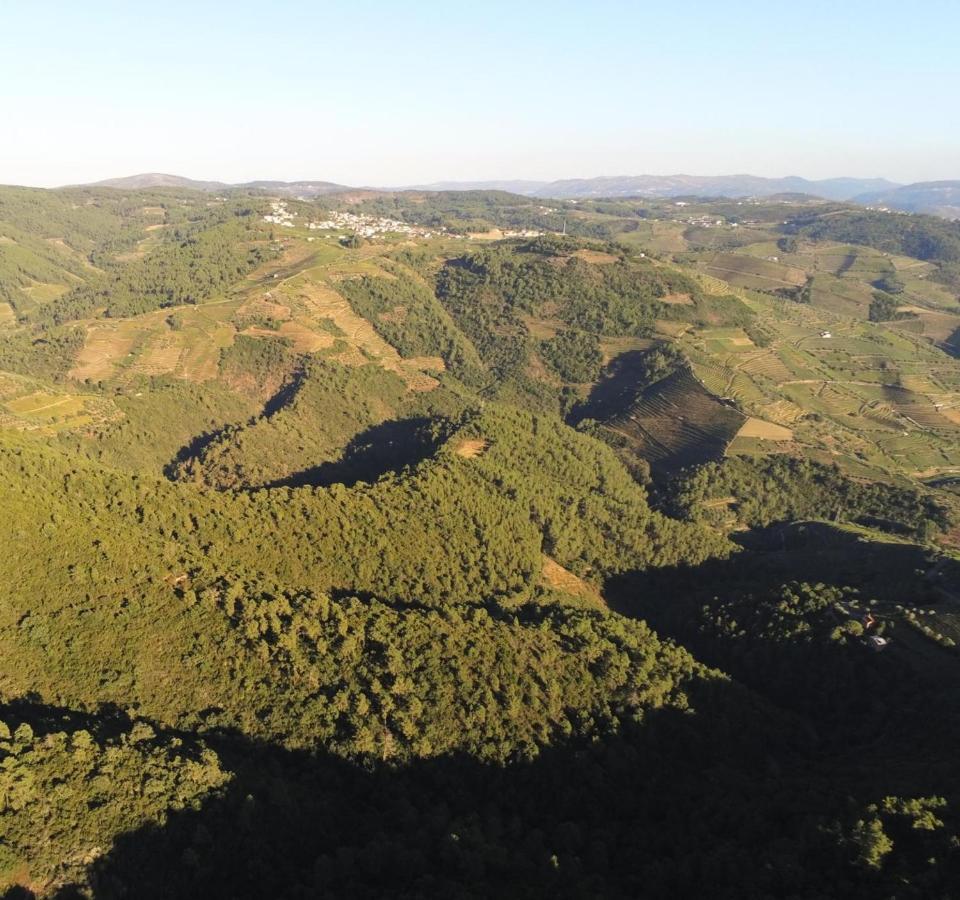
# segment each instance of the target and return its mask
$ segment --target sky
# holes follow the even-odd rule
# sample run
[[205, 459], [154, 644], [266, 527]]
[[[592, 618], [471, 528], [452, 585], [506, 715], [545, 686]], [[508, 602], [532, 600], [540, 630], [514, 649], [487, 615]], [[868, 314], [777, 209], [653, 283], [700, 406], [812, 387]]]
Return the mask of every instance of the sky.
[[731, 174], [885, 177], [901, 182], [960, 178], [960, 4], [955, 0], [837, 0], [784, 4], [738, 0], [487, 2], [481, 3], [351, 0], [105, 2], [101, 0], [0, 0], [0, 183], [55, 186], [151, 171], [222, 181], [317, 179], [353, 185], [394, 186], [449, 180], [538, 179], [635, 174]]

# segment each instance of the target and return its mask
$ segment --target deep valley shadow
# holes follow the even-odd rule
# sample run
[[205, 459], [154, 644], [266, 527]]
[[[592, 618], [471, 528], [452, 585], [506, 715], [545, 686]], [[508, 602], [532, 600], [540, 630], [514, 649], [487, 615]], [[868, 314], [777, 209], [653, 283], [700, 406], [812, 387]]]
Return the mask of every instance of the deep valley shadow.
[[[164, 825], [150, 824], [122, 836], [90, 868], [94, 899], [322, 897], [416, 898], [705, 896], [723, 899], [792, 895], [776, 889], [782, 877], [772, 868], [787, 834], [799, 857], [831, 858], [830, 842], [806, 826], [807, 818], [834, 805], [829, 791], [805, 788], [792, 727], [733, 683], [703, 683], [692, 698], [698, 714], [662, 708], [595, 741], [558, 741], [533, 758], [502, 767], [462, 755], [397, 764], [384, 760], [361, 765], [325, 754], [289, 750], [226, 732], [202, 736], [235, 778], [196, 808], [172, 812]], [[3, 714], [13, 720], [81, 724], [101, 734], [91, 716], [36, 704]], [[158, 741], [174, 736], [196, 746], [201, 738], [155, 727]], [[794, 825], [776, 828], [785, 804], [796, 804]], [[61, 900], [89, 895], [68, 884], [55, 895]], [[31, 897], [25, 889], [13, 888], [6, 897]]]
[[[939, 765], [952, 768], [952, 736], [960, 730], [960, 699], [955, 678], [945, 682], [939, 662], [951, 663], [948, 651], [934, 646], [929, 649], [937, 664], [928, 666], [926, 655], [914, 652], [914, 632], [895, 611], [897, 606], [926, 609], [955, 603], [960, 594], [960, 562], [949, 557], [938, 557], [919, 545], [870, 541], [822, 522], [777, 524], [734, 536], [744, 549], [725, 560], [715, 559], [694, 567], [663, 568], [623, 574], [606, 582], [604, 596], [619, 613], [646, 620], [660, 635], [687, 646], [697, 658], [728, 673], [781, 708], [802, 715], [829, 752], [845, 754], [857, 747], [884, 748], [883, 753], [913, 753], [918, 734], [928, 734]], [[819, 614], [803, 620], [784, 595], [802, 593], [806, 584], [814, 591], [846, 590], [854, 605], [827, 603]], [[852, 618], [861, 623], [870, 612], [890, 644], [884, 653], [875, 652], [858, 628], [849, 638], [831, 633]], [[754, 615], [766, 603], [768, 614]], [[954, 662], [960, 679], [960, 656]]]
[[567, 419], [568, 424], [575, 425], [587, 418], [603, 421], [624, 413], [636, 399], [644, 386], [643, 377], [646, 370], [645, 360], [646, 351], [636, 350], [623, 353], [613, 359], [605, 370], [601, 379], [591, 390], [588, 398], [574, 407]]
[[320, 488], [340, 483], [350, 488], [359, 482], [372, 483], [384, 475], [413, 466], [433, 455], [447, 436], [448, 429], [445, 423], [428, 417], [413, 418], [387, 421], [364, 430], [350, 441], [339, 460], [324, 463], [262, 486], [267, 488], [312, 486]]

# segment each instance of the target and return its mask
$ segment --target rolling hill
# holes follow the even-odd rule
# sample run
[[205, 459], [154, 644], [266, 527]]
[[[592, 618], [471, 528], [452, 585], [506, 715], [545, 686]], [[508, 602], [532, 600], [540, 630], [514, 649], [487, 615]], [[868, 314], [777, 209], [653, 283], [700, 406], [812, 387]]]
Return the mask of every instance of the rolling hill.
[[853, 198], [856, 202], [869, 205], [879, 205], [906, 212], [931, 214], [953, 219], [960, 219], [960, 181], [938, 181], [917, 183], [899, 187], [868, 191]]
[[953, 224], [808, 198], [543, 200], [497, 191], [323, 194], [303, 201], [268, 183], [236, 193], [160, 183], [47, 191], [0, 187], [0, 518], [6, 543], [0, 559], [0, 894], [40, 897], [613, 897], [803, 898], [949, 895], [960, 876], [955, 745], [960, 738], [960, 361], [951, 353], [960, 318]]
[[136, 191], [148, 189], [168, 188], [209, 192], [222, 192], [230, 190], [270, 193], [274, 195], [296, 197], [312, 197], [347, 190], [346, 186], [324, 181], [297, 181], [291, 182], [262, 180], [232, 184], [216, 181], [202, 181], [174, 175], [155, 173], [147, 173], [137, 175], [108, 179], [87, 185], [87, 187], [105, 187]]

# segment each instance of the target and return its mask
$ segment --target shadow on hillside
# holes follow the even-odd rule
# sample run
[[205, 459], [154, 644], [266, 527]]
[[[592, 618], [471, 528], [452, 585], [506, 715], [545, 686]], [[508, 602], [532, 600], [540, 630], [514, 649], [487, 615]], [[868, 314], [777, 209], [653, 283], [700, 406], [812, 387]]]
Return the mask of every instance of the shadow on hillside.
[[163, 473], [169, 480], [180, 480], [191, 462], [200, 458], [207, 447], [223, 439], [240, 428], [254, 426], [259, 419], [268, 419], [291, 403], [301, 389], [304, 379], [304, 373], [297, 371], [272, 395], [266, 400], [260, 412], [240, 422], [227, 423], [220, 427], [194, 436], [190, 441], [179, 449], [171, 461], [164, 466]]
[[777, 524], [731, 535], [742, 551], [725, 560], [711, 558], [699, 566], [646, 570], [611, 579], [606, 587], [610, 597], [620, 611], [645, 617], [649, 610], [642, 598], [652, 589], [673, 591], [673, 596], [692, 598], [712, 597], [720, 590], [728, 594], [737, 591], [769, 588], [791, 580], [860, 588], [861, 596], [909, 606], [937, 603], [938, 589], [960, 590], [960, 562], [948, 557], [939, 557], [921, 545], [871, 540], [824, 522], [809, 521]]
[[622, 353], [615, 357], [605, 369], [600, 381], [592, 388], [587, 399], [575, 406], [567, 418], [567, 423], [574, 426], [586, 418], [605, 421], [624, 413], [636, 399], [643, 386], [642, 378], [646, 370], [645, 359], [647, 351], [637, 350]]
[[[960, 728], [960, 708], [936, 670], [927, 668], [897, 635], [909, 627], [896, 612], [896, 605], [927, 608], [947, 603], [954, 592], [960, 592], [960, 562], [946, 557], [937, 558], [922, 546], [866, 540], [823, 522], [781, 524], [735, 535], [743, 550], [726, 560], [714, 559], [695, 567], [664, 568], [624, 574], [606, 582], [604, 594], [614, 610], [646, 621], [662, 636], [683, 644], [705, 663], [720, 668], [782, 708], [799, 714], [816, 727], [817, 741], [846, 754], [853, 746], [914, 739], [908, 736], [931, 731], [924, 720], [951, 711], [958, 719], [941, 724], [946, 748]], [[844, 613], [829, 602], [822, 610], [798, 617], [795, 608], [783, 604], [783, 589], [792, 583], [858, 590]], [[841, 640], [830, 637], [835, 628], [873, 611], [891, 643], [886, 653], [877, 653], [856, 636]], [[767, 614], [753, 615], [766, 607]]]
[[439, 422], [426, 416], [415, 418], [387, 421], [364, 430], [349, 442], [339, 460], [324, 463], [262, 486], [267, 488], [312, 486], [319, 487], [341, 484], [350, 487], [360, 482], [372, 483], [384, 475], [415, 465], [433, 455], [447, 435]]
[[[664, 708], [594, 742], [564, 743], [543, 750], [536, 759], [501, 766], [462, 756], [400, 764], [358, 765], [327, 755], [286, 750], [230, 733], [203, 736], [234, 776], [226, 789], [194, 808], [172, 812], [164, 825], [151, 824], [124, 835], [88, 870], [93, 898], [418, 897], [705, 897], [781, 896], [784, 839], [797, 859], [789, 865], [801, 873], [804, 853], [830, 853], [816, 833], [800, 826], [814, 813], [831, 807], [831, 793], [806, 790], [783, 773], [792, 770], [792, 735], [736, 685], [716, 679], [699, 687], [693, 697], [698, 714]], [[80, 725], [102, 734], [94, 717], [35, 704], [19, 704], [16, 713], [4, 709], [5, 719], [34, 721], [37, 731]], [[60, 900], [89, 895], [81, 885], [65, 885], [56, 895]], [[162, 741], [174, 735], [196, 745], [197, 737], [155, 729]], [[780, 825], [786, 807], [796, 814], [792, 824]], [[4, 896], [31, 897], [28, 891], [16, 887]]]

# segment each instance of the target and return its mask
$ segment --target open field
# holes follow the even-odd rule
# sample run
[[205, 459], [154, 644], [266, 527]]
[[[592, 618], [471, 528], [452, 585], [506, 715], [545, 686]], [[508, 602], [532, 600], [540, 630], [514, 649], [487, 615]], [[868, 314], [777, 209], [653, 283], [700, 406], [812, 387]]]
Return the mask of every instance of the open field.
[[489, 442], [484, 439], [464, 439], [457, 444], [455, 448], [455, 453], [459, 456], [466, 458], [475, 458], [483, 454], [489, 448]]
[[756, 438], [767, 441], [789, 441], [793, 439], [793, 433], [790, 428], [754, 417], [749, 417], [737, 433], [736, 437]]
[[544, 585], [599, 606], [603, 606], [604, 602], [600, 593], [596, 588], [562, 566], [549, 556], [543, 555], [542, 560], [541, 578]]
[[762, 259], [740, 254], [728, 253], [718, 253], [702, 258], [698, 265], [707, 273], [739, 287], [769, 290], [781, 287], [791, 288], [800, 286], [805, 283], [807, 276], [805, 270], [781, 264], [777, 261]]
[[83, 427], [117, 417], [119, 413], [111, 401], [94, 395], [57, 392], [46, 388], [38, 389], [27, 379], [4, 375], [0, 379], [0, 427], [48, 433]]
[[[333, 287], [338, 281], [366, 274], [390, 278], [376, 263], [370, 250], [354, 258], [331, 246], [317, 249], [303, 241], [288, 241], [284, 256], [263, 266], [227, 297], [204, 304], [163, 309], [128, 319], [91, 321], [87, 326], [87, 338], [69, 374], [77, 381], [125, 381], [134, 375], [165, 375], [199, 381], [217, 377], [220, 352], [232, 343], [239, 332], [252, 337], [284, 337], [298, 354], [328, 351], [340, 339], [347, 347], [334, 358], [347, 365], [362, 365], [372, 359], [402, 377], [412, 391], [432, 390], [438, 383], [431, 374], [444, 371], [441, 358], [402, 359]], [[260, 322], [276, 322], [276, 327], [267, 328]]]

